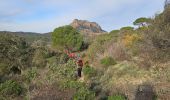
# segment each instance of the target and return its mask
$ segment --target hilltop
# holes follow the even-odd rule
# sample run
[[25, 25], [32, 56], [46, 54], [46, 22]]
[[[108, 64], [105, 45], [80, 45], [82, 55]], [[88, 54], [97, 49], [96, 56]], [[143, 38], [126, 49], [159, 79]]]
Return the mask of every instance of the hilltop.
[[90, 22], [86, 20], [82, 20], [74, 19], [72, 23], [70, 24], [71, 26], [79, 31], [81, 31], [79, 32], [85, 35], [85, 36], [89, 36], [98, 35], [106, 33], [107, 32], [103, 30], [100, 25], [95, 22]]

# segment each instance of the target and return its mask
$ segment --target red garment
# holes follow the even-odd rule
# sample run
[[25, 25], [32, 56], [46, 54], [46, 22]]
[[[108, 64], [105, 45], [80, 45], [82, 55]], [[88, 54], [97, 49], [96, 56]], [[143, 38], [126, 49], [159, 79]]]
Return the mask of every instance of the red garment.
[[69, 56], [71, 58], [75, 58], [76, 56], [76, 54], [74, 53], [70, 53]]

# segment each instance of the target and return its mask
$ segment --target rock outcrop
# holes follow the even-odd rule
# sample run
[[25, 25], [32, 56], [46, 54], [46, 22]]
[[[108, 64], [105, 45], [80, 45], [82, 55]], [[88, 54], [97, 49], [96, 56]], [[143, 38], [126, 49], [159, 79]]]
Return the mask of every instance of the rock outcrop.
[[102, 28], [95, 22], [90, 22], [86, 20], [82, 20], [74, 19], [72, 23], [70, 24], [71, 26], [79, 31], [84, 35], [93, 36], [94, 35], [98, 35], [106, 33], [106, 31], [102, 30]]

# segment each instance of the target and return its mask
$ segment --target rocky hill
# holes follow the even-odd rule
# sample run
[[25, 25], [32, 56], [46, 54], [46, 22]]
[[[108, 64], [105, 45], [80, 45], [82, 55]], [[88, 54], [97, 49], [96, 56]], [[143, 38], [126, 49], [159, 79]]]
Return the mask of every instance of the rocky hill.
[[74, 19], [72, 23], [70, 24], [71, 26], [79, 31], [84, 35], [93, 36], [94, 35], [98, 35], [106, 33], [107, 32], [103, 30], [100, 26], [100, 25], [95, 22], [90, 22], [86, 20], [82, 20]]

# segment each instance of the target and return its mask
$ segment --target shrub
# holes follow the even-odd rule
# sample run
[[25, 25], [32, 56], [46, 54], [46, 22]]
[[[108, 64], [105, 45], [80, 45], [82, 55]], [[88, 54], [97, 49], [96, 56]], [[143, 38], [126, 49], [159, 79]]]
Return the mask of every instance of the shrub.
[[126, 98], [124, 96], [120, 95], [112, 95], [114, 96], [110, 96], [109, 95], [108, 100], [126, 100]]
[[0, 76], [4, 76], [4, 75], [9, 73], [9, 69], [8, 65], [4, 63], [0, 63]]
[[45, 67], [47, 62], [46, 58], [48, 57], [49, 53], [45, 48], [37, 48], [35, 51], [34, 56], [32, 61], [33, 65], [33, 66], [40, 67]]
[[22, 93], [23, 87], [22, 89], [21, 85], [14, 81], [10, 80], [6, 81], [5, 82], [0, 84], [0, 94], [4, 96], [8, 96], [6, 95], [11, 96], [18, 96]]
[[29, 72], [27, 72], [25, 77], [28, 82], [30, 82], [36, 77], [38, 73], [37, 74], [37, 69], [36, 68], [32, 68], [27, 71]]
[[116, 61], [111, 57], [106, 57], [102, 59], [101, 58], [101, 62], [100, 60], [101, 64], [103, 64], [105, 66], [115, 65], [116, 63]]
[[11, 69], [11, 67], [16, 66], [20, 69], [26, 68], [27, 67], [31, 65], [31, 60], [30, 62], [31, 57], [30, 52], [30, 48], [29, 46], [24, 39], [14, 35], [5, 33], [6, 32], [2, 33], [4, 32], [0, 33], [0, 59], [1, 57], [0, 63], [2, 63], [6, 64], [8, 68], [6, 69]]
[[66, 62], [70, 59], [69, 58], [67, 54], [61, 54], [60, 58], [60, 62], [59, 60], [60, 64], [68, 63]]
[[106, 47], [104, 53], [104, 54], [107, 58], [107, 56], [114, 58], [114, 60], [118, 61], [122, 61], [127, 60], [130, 58], [129, 52], [128, 54], [127, 49], [122, 42], [119, 41], [115, 43], [115, 42], [110, 41]]
[[95, 69], [94, 68], [87, 65], [88, 66], [83, 67], [83, 74], [88, 78], [93, 77], [96, 73]]
[[71, 88], [76, 89], [77, 92], [74, 94], [73, 100], [94, 100], [95, 96], [95, 94], [92, 90], [91, 92], [84, 83], [81, 83], [77, 81], [72, 80], [68, 80], [66, 81], [62, 84], [64, 87], [65, 88]]
[[124, 31], [133, 31], [134, 29], [134, 27], [128, 26], [127, 27], [123, 27], [119, 30]]
[[134, 43], [135, 43], [140, 40], [140, 36], [137, 34], [128, 34], [124, 36], [123, 39], [123, 44], [127, 47], [132, 47]]
[[89, 47], [87, 54], [88, 56], [91, 60], [92, 62], [96, 57], [97, 59], [97, 55], [102, 55], [100, 54], [104, 53], [105, 48], [105, 44], [112, 39], [113, 36], [108, 34], [106, 34], [98, 36], [95, 40]]
[[[170, 42], [169, 40], [170, 36], [169, 32], [170, 34], [170, 9], [169, 7], [163, 11], [164, 12], [158, 15], [153, 19], [151, 24], [148, 30], [149, 31], [144, 34], [145, 38], [144, 36], [144, 47], [142, 48], [145, 48], [152, 51], [150, 52], [152, 53], [149, 53], [150, 58], [154, 60], [155, 61], [163, 62], [167, 61], [170, 57], [169, 54], [170, 56]], [[154, 48], [154, 53], [153, 51]]]
[[83, 38], [79, 32], [71, 26], [64, 26], [62, 27], [56, 28], [52, 34], [52, 36], [53, 46], [57, 47], [57, 48], [62, 50], [63, 49], [68, 48], [66, 49], [70, 49], [74, 51], [77, 51], [81, 49], [83, 41]]

